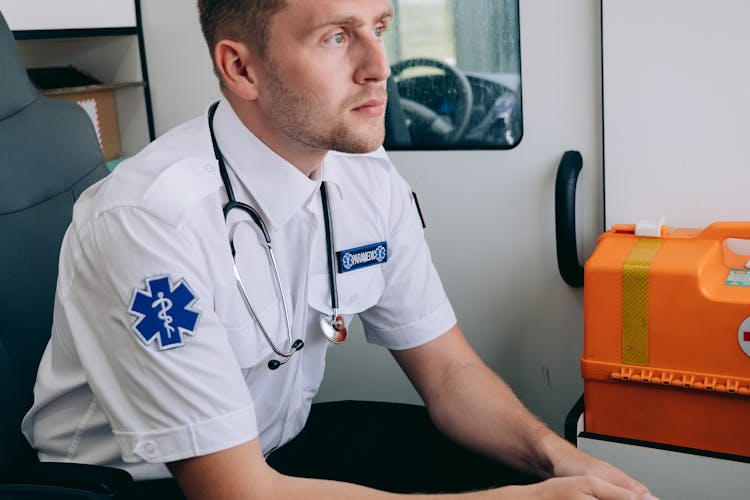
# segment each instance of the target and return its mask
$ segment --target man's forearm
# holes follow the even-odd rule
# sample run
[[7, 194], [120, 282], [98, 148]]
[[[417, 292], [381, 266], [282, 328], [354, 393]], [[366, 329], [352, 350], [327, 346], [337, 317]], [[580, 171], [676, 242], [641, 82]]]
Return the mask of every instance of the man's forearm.
[[464, 337], [458, 325], [454, 325], [448, 332], [426, 344], [409, 350], [392, 351], [393, 356], [404, 370], [424, 400], [435, 424], [445, 434], [457, 442], [473, 450], [522, 470], [547, 478], [556, 473], [554, 458], [560, 456], [560, 450], [578, 451], [566, 443], [529, 412], [501, 379], [485, 365]]
[[453, 365], [443, 376], [442, 390], [423, 395], [432, 419], [439, 429], [457, 442], [485, 455], [544, 478], [552, 476], [555, 472], [550, 458], [546, 453], [550, 442], [561, 441], [559, 437], [528, 411], [503, 381], [478, 360]]
[[493, 499], [516, 498], [518, 492], [511, 488], [506, 488], [462, 494], [432, 495], [407, 495], [390, 493], [354, 484], [335, 481], [294, 477], [281, 474], [270, 467], [261, 454], [259, 443], [256, 439], [242, 445], [215, 453], [174, 462], [167, 464], [186, 497], [192, 500], [225, 500], [242, 499], [246, 500], [274, 498], [310, 500], [346, 499], [369, 500], [413, 499], [418, 500], [440, 499], [444, 500]]
[[341, 499], [372, 500], [395, 500], [399, 499], [420, 500], [473, 500], [494, 499], [498, 500], [518, 498], [516, 488], [502, 488], [478, 492], [447, 494], [393, 494], [353, 484], [333, 481], [290, 477], [284, 477], [282, 488], [277, 493], [276, 498], [297, 498], [307, 500], [327, 500], [332, 498]]

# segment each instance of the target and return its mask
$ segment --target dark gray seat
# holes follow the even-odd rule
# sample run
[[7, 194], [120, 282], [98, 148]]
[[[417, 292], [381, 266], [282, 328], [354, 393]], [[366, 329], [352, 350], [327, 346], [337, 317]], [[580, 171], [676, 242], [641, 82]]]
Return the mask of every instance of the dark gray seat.
[[[0, 497], [32, 490], [35, 480], [45, 485], [45, 495], [51, 495], [50, 484], [80, 487], [99, 472], [104, 475], [93, 480], [96, 485], [94, 493], [109, 496], [113, 491], [104, 481], [111, 476], [115, 483], [131, 480], [125, 471], [70, 464], [39, 464], [33, 451], [20, 432], [20, 420], [32, 404], [34, 383], [39, 361], [50, 335], [60, 245], [65, 231], [71, 220], [73, 203], [84, 189], [108, 173], [93, 126], [83, 109], [71, 102], [40, 96], [29, 80], [19, 56], [13, 36], [0, 13], [0, 156], [0, 321], [0, 482]], [[95, 498], [78, 492], [80, 498]]]

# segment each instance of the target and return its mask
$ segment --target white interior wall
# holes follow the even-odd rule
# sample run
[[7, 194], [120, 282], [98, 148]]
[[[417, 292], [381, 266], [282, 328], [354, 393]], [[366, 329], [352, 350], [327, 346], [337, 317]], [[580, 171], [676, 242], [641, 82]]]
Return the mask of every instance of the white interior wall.
[[[501, 373], [529, 407], [559, 432], [565, 414], [582, 391], [578, 359], [582, 351], [582, 292], [566, 286], [558, 275], [555, 252], [554, 207], [554, 184], [557, 165], [564, 150], [578, 149], [584, 157], [584, 169], [579, 182], [578, 221], [584, 256], [590, 252], [601, 229], [601, 88], [599, 0], [520, 0], [524, 120], [525, 135], [519, 146], [509, 151], [438, 152], [394, 152], [393, 161], [418, 194], [428, 224], [427, 235], [435, 261], [466, 336], [492, 368]], [[143, 19], [157, 135], [200, 112], [219, 94], [198, 24], [194, 1], [162, 0], [143, 3]], [[363, 342], [358, 327], [345, 345], [331, 348], [326, 378], [318, 397], [320, 401], [345, 398], [419, 402], [417, 396], [386, 351]]]
[[[702, 227], [719, 220], [748, 220], [747, 188], [750, 151], [747, 138], [750, 134], [750, 65], [748, 61], [750, 2], [743, 0], [718, 0], [709, 4], [704, 0], [604, 0], [604, 96], [606, 192], [606, 225], [635, 222], [642, 219], [656, 220], [665, 215], [667, 225], [678, 227]], [[632, 36], [635, 25], [639, 36]]]
[[66, 0], [66, 2], [45, 0], [0, 0], [0, 10], [8, 23], [11, 30], [77, 29], [92, 28], [108, 28], [131, 27], [136, 25], [135, 3], [131, 0]]
[[142, 20], [147, 57], [155, 129], [157, 137], [176, 125], [200, 115], [210, 103], [219, 98], [220, 94], [217, 80], [213, 73], [210, 55], [201, 33], [195, 0], [141, 0]]

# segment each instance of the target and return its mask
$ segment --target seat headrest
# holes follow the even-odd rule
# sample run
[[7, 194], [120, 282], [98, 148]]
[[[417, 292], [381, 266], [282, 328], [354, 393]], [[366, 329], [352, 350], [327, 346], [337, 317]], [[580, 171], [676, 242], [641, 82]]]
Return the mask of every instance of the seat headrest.
[[3, 68], [0, 72], [0, 121], [29, 105], [39, 96], [29, 79], [24, 66], [19, 55], [15, 40], [4, 18], [0, 12], [0, 68]]

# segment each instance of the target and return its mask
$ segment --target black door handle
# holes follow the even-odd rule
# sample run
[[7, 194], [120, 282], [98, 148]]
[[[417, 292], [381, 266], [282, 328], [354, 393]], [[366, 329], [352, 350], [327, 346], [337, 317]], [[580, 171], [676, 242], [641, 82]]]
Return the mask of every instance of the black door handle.
[[577, 151], [566, 151], [563, 156], [558, 169], [555, 187], [555, 216], [557, 257], [559, 270], [563, 279], [569, 286], [578, 288], [584, 285], [584, 269], [579, 262], [577, 248], [575, 214], [576, 187], [579, 174], [582, 168], [582, 155]]

